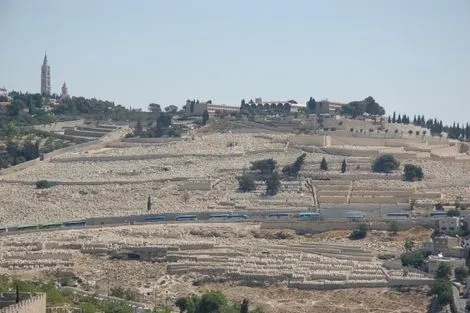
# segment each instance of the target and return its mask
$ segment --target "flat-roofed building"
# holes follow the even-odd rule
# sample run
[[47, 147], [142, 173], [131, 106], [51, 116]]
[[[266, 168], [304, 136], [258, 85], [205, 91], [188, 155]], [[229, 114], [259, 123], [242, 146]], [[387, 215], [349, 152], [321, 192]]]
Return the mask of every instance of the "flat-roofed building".
[[203, 116], [204, 111], [208, 111], [209, 116], [214, 116], [218, 112], [226, 112], [224, 113], [239, 112], [241, 108], [238, 106], [222, 104], [214, 104], [210, 101], [201, 102], [192, 100], [194, 101], [187, 101], [185, 108], [185, 112], [186, 116]]

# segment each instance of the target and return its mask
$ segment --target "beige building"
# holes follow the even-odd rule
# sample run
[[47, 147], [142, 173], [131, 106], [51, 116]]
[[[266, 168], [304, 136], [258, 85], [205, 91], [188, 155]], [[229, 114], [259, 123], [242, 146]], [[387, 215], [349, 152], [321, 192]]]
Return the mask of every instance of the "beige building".
[[317, 101], [314, 114], [318, 114], [316, 115], [323, 114], [338, 115], [340, 112], [341, 107], [345, 104], [337, 102], [332, 102], [327, 100], [323, 100], [318, 102]]
[[224, 112], [226, 113], [237, 112], [241, 111], [239, 106], [234, 106], [222, 104], [213, 104], [212, 101], [198, 102], [200, 101], [191, 101], [187, 100], [185, 107], [185, 112], [186, 116], [203, 116], [204, 111], [208, 111], [209, 116], [214, 116], [218, 112]]
[[17, 296], [14, 292], [0, 295], [0, 313], [46, 313], [46, 294], [33, 294], [21, 293], [19, 296], [19, 300], [17, 303]]
[[462, 247], [459, 238], [446, 236], [436, 237], [432, 239], [432, 246], [428, 249], [431, 253], [436, 254], [441, 254], [446, 257], [451, 257], [462, 258], [466, 256], [466, 249]]
[[460, 218], [458, 217], [451, 217], [447, 216], [445, 217], [439, 218], [438, 222], [439, 224], [439, 231], [440, 233], [452, 235], [456, 233], [459, 229], [460, 222]]
[[428, 270], [429, 273], [434, 275], [436, 272], [438, 268], [440, 263], [445, 263], [450, 264], [452, 276], [454, 273], [455, 268], [461, 267], [465, 267], [466, 266], [465, 261], [465, 259], [461, 258], [445, 257], [435, 256], [430, 256], [426, 262], [427, 262], [427, 266]]

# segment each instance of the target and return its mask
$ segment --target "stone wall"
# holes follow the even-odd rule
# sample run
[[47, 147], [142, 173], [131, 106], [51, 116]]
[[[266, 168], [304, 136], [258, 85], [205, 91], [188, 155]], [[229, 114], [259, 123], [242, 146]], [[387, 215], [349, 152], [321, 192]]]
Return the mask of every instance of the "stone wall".
[[28, 168], [37, 164], [41, 161], [40, 160], [38, 157], [37, 159], [35, 159], [25, 162], [19, 164], [5, 169], [1, 169], [0, 172], [1, 175], [5, 175], [17, 172], [18, 171]]
[[288, 137], [288, 141], [292, 144], [296, 145], [315, 146], [326, 146], [330, 140], [325, 138], [328, 136], [320, 135], [293, 135]]
[[185, 183], [180, 186], [181, 191], [182, 190], [206, 190], [204, 191], [212, 190], [213, 187], [215, 182], [210, 179], [206, 179], [208, 180], [192, 180]]
[[131, 138], [126, 138], [122, 139], [122, 142], [131, 143], [165, 143], [181, 141], [183, 140], [183, 138], [177, 137], [170, 137], [150, 138], [145, 138], [133, 137], [129, 137]]
[[89, 137], [93, 137], [98, 138], [103, 137], [106, 133], [107, 132], [89, 131], [75, 130], [71, 129], [67, 129], [64, 131], [64, 135], [74, 136]]
[[[290, 222], [266, 221], [261, 224], [261, 228], [270, 229], [292, 229], [300, 233], [318, 233], [333, 230], [355, 229], [358, 224], [351, 222], [337, 222], [321, 221], [313, 223], [311, 222]], [[433, 220], [417, 219], [415, 220], [396, 220], [400, 231], [409, 229], [419, 225], [428, 228], [435, 227], [436, 221]], [[388, 230], [389, 226], [386, 221], [368, 222], [370, 230]]]
[[21, 127], [21, 129], [28, 130], [34, 129], [42, 131], [59, 131], [66, 127], [73, 127], [80, 126], [84, 124], [84, 119], [80, 119], [78, 120], [70, 121], [58, 122], [54, 123], [37, 125], [27, 126]]
[[[46, 294], [35, 294], [37, 295], [32, 295], [29, 299], [23, 300], [18, 303], [15, 303], [9, 306], [0, 309], [0, 313], [46, 313]], [[16, 295], [11, 294], [11, 297], [13, 300]]]

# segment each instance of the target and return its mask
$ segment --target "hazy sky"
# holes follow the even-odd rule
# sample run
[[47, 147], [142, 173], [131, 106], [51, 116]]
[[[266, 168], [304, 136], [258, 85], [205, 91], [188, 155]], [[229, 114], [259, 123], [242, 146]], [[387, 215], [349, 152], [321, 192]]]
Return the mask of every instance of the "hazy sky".
[[60, 93], [61, 84], [66, 81], [72, 95], [104, 99], [128, 106], [144, 108], [151, 102], [167, 105], [182, 106], [187, 98], [212, 99], [215, 103], [239, 105], [241, 98], [261, 97], [266, 100], [295, 99], [303, 103], [312, 95], [316, 100], [326, 99], [346, 102], [372, 96], [389, 112], [422, 113], [449, 121], [470, 121], [470, 0], [464, 0], [343, 0], [322, 1], [230, 0], [150, 0], [146, 1], [96, 0], [65, 1], [45, 0], [0, 0], [0, 85], [12, 90], [40, 92], [40, 67], [46, 49], [51, 67], [53, 93]]

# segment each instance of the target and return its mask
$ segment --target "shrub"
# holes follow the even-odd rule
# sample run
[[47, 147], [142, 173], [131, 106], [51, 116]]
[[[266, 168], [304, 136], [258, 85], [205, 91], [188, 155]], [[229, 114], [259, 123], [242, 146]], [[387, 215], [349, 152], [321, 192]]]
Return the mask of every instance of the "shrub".
[[411, 164], [405, 164], [404, 168], [404, 172], [403, 179], [406, 181], [411, 181], [409, 182], [416, 181], [421, 181], [424, 177], [424, 175], [421, 167]]
[[457, 267], [459, 268], [455, 268], [454, 273], [455, 277], [459, 282], [464, 283], [465, 283], [466, 278], [469, 276], [469, 271], [467, 267]]
[[413, 249], [414, 243], [414, 242], [410, 240], [406, 240], [404, 243], [404, 247], [406, 251], [411, 251]]
[[367, 224], [363, 223], [362, 223], [350, 234], [348, 238], [352, 240], [357, 240], [365, 238], [367, 235], [367, 231], [368, 229]]
[[281, 183], [280, 182], [280, 177], [278, 173], [277, 172], [273, 172], [266, 180], [266, 195], [276, 195], [278, 192], [280, 188]]
[[241, 192], [248, 192], [252, 191], [256, 189], [255, 182], [254, 178], [250, 175], [245, 174], [245, 175], [238, 177], [237, 178], [239, 185], [238, 190]]
[[400, 258], [403, 266], [409, 266], [417, 268], [422, 268], [424, 264], [424, 261], [426, 258], [430, 253], [424, 250], [417, 250], [415, 251], [403, 253]]
[[56, 185], [54, 182], [52, 182], [45, 180], [40, 180], [36, 182], [36, 188], [39, 189], [43, 189], [50, 188]]
[[440, 203], [440, 202], [435, 205], [435, 210], [438, 211], [444, 211], [444, 207], [442, 203]]
[[451, 209], [447, 211], [446, 215], [450, 217], [456, 217], [460, 216], [460, 211], [457, 209]]
[[392, 155], [383, 155], [378, 157], [377, 157], [373, 163], [372, 168], [373, 172], [384, 173], [390, 173], [394, 170], [398, 169], [400, 165], [399, 161], [395, 159]]
[[388, 225], [388, 230], [394, 234], [395, 235], [396, 235], [399, 229], [398, 223], [395, 221], [391, 221]]

